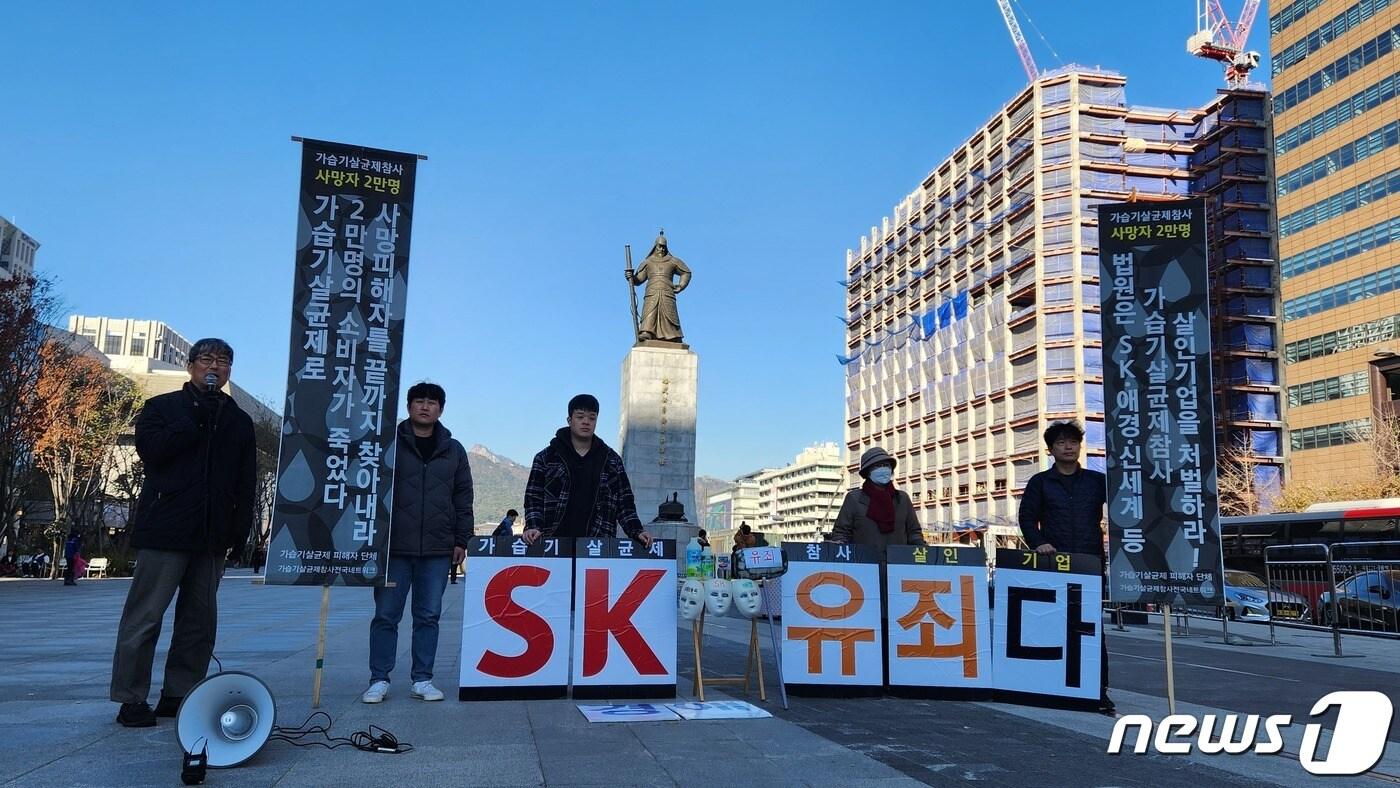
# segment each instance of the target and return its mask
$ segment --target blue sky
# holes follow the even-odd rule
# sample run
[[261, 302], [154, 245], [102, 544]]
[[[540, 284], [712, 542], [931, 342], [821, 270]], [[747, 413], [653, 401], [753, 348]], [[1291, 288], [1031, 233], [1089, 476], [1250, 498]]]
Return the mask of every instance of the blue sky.
[[[299, 152], [291, 134], [422, 153], [414, 223], [403, 382], [434, 379], [449, 391], [444, 420], [459, 438], [524, 462], [561, 426], [568, 397], [589, 390], [603, 401], [598, 434], [615, 442], [621, 362], [632, 342], [621, 247], [629, 242], [640, 260], [661, 225], [696, 276], [679, 303], [687, 339], [701, 358], [697, 472], [726, 477], [787, 461], [812, 442], [842, 439], [841, 311], [844, 253], [954, 147], [1024, 85], [1025, 77], [993, 0], [912, 2], [870, 3], [268, 3], [16, 4], [5, 11], [5, 120], [0, 126], [0, 211], [41, 241], [38, 270], [55, 277], [71, 312], [164, 320], [188, 337], [223, 335], [238, 349], [234, 380], [266, 399], [280, 403], [285, 382]], [[1194, 24], [1194, 2], [1021, 1], [1061, 59], [1127, 73], [1129, 102], [1159, 106], [1202, 105], [1222, 83], [1220, 69], [1183, 51]], [[1023, 16], [1022, 23], [1041, 68], [1060, 65]], [[1249, 45], [1266, 50], [1268, 8], [1264, 8]]]

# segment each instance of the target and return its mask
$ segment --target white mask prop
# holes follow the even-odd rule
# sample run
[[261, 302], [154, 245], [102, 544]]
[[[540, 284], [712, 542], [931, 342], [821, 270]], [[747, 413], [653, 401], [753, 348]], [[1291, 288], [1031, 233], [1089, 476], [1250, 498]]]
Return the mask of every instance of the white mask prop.
[[688, 621], [698, 618], [704, 605], [705, 589], [702, 580], [691, 578], [684, 581], [679, 591], [679, 612], [682, 618]]
[[750, 579], [738, 579], [730, 582], [733, 599], [733, 604], [742, 615], [751, 618], [759, 615], [761, 604], [761, 593], [756, 583]]
[[728, 612], [732, 602], [732, 594], [730, 581], [723, 579], [712, 579], [708, 581], [707, 589], [706, 606], [711, 615], [722, 616]]

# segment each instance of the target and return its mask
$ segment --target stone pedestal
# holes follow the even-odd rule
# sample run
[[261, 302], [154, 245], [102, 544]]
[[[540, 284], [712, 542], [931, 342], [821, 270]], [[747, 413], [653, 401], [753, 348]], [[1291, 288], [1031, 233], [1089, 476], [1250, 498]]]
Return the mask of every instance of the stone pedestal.
[[688, 520], [698, 523], [698, 511], [694, 497], [694, 474], [698, 355], [685, 348], [663, 343], [646, 343], [631, 350], [622, 364], [619, 450], [632, 485], [640, 520], [646, 525], [656, 517], [661, 503], [677, 493]]

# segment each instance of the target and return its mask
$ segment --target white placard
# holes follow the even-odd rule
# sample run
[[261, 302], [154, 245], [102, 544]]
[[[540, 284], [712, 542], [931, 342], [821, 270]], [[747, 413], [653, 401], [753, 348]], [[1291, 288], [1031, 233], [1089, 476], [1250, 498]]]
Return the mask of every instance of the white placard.
[[463, 628], [459, 687], [466, 688], [503, 687], [568, 686], [571, 573], [571, 562], [566, 558], [509, 557], [474, 555], [467, 560], [463, 586]]
[[878, 686], [883, 685], [881, 604], [878, 564], [813, 561], [792, 561], [782, 583], [783, 641], [782, 645], [783, 675], [787, 684]]
[[1102, 599], [1102, 577], [1069, 572], [1016, 569], [999, 566], [996, 571], [993, 676], [996, 689], [1097, 701], [1101, 693]]
[[574, 581], [577, 601], [574, 614], [572, 682], [574, 686], [643, 686], [676, 685], [676, 629], [677, 607], [676, 568], [674, 559], [606, 558], [579, 557], [576, 562]]
[[975, 689], [992, 687], [992, 629], [989, 606], [988, 573], [985, 562], [974, 566], [899, 564], [891, 562], [887, 567], [889, 685]]

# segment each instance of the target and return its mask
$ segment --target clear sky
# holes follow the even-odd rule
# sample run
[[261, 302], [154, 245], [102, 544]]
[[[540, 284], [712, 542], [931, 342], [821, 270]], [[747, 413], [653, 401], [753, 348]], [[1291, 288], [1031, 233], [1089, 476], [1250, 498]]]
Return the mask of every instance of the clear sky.
[[[222, 335], [237, 348], [234, 381], [280, 406], [285, 384], [299, 153], [291, 134], [428, 154], [420, 167], [413, 231], [403, 384], [431, 378], [449, 392], [444, 421], [460, 439], [526, 463], [560, 425], [571, 394], [594, 391], [603, 404], [598, 434], [615, 443], [621, 363], [632, 342], [622, 251], [628, 242], [640, 261], [660, 226], [696, 276], [678, 303], [687, 339], [700, 358], [697, 472], [726, 477], [787, 461], [809, 443], [843, 438], [842, 326], [844, 253], [933, 167], [1023, 86], [1026, 79], [993, 0], [880, 2], [651, 2], [633, 3], [101, 3], [12, 3], [5, 11], [0, 73], [6, 74], [0, 130], [0, 211], [39, 240], [38, 269], [56, 278], [71, 313], [163, 320], [189, 338]], [[1129, 75], [1128, 102], [1166, 107], [1203, 105], [1224, 82], [1217, 65], [1188, 56], [1183, 43], [1194, 28], [1193, 0], [1021, 0], [1062, 61], [1113, 68]], [[1061, 64], [1023, 16], [1021, 21], [1042, 69]], [[1267, 7], [1256, 24], [1251, 47], [1267, 49]]]

